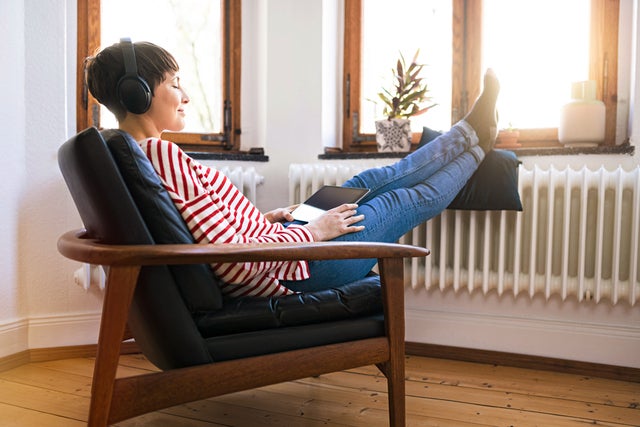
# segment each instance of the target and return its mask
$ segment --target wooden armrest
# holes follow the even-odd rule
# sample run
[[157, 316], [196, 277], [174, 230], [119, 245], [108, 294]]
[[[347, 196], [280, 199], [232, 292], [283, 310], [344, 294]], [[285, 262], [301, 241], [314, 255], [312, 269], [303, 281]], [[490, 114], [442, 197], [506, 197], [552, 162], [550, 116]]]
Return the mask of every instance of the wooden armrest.
[[63, 234], [58, 241], [58, 251], [66, 257], [81, 262], [99, 265], [151, 265], [186, 264], [228, 262], [246, 262], [330, 259], [391, 258], [421, 257], [429, 255], [429, 249], [407, 245], [371, 242], [326, 242], [304, 243], [260, 243], [238, 244], [197, 244], [115, 245], [103, 244], [87, 237], [85, 230], [75, 230]]

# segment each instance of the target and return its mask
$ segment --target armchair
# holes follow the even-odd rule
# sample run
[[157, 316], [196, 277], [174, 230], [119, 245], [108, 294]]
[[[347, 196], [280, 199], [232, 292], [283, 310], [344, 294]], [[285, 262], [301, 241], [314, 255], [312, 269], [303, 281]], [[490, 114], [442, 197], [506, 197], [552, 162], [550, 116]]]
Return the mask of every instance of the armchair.
[[[404, 313], [403, 258], [429, 255], [426, 249], [397, 244], [324, 242], [305, 244], [202, 245], [195, 243], [148, 160], [130, 136], [117, 130], [102, 131], [90, 128], [67, 140], [58, 151], [59, 165], [85, 228], [63, 234], [58, 241], [58, 252], [72, 260], [105, 266], [107, 277], [92, 388], [88, 426], [103, 426], [170, 406], [270, 384], [371, 364], [376, 364], [388, 380], [390, 426], [403, 426], [405, 421], [404, 374]], [[229, 298], [222, 295], [209, 265], [213, 262], [227, 262], [335, 258], [378, 258], [380, 274], [324, 291], [269, 298]], [[122, 342], [127, 336], [131, 332], [142, 353], [162, 371], [133, 377], [115, 378]]]

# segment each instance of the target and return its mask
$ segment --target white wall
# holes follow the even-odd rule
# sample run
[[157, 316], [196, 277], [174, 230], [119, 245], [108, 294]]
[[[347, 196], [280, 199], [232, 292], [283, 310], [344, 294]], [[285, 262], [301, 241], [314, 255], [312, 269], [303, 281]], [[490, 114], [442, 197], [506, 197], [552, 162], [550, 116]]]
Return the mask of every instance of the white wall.
[[70, 12], [75, 17], [75, 3], [62, 0], [11, 0], [2, 2], [0, 20], [4, 35], [2, 76], [4, 99], [1, 115], [5, 137], [5, 152], [1, 157], [3, 207], [0, 220], [0, 231], [3, 243], [0, 256], [0, 357], [27, 349], [92, 342], [96, 335], [95, 328], [100, 306], [101, 295], [92, 291], [87, 293], [72, 282], [71, 274], [76, 264], [62, 258], [56, 251], [56, 240], [63, 230], [80, 227], [80, 222], [63, 183], [56, 162], [56, 149], [74, 130], [67, 125], [75, 120], [73, 100], [67, 99], [74, 81], [69, 79], [74, 64], [68, 64], [67, 26]]
[[0, 68], [0, 80], [6, 101], [0, 104], [0, 114], [5, 137], [5, 147], [10, 148], [0, 159], [0, 170], [4, 171], [0, 184], [0, 191], [4, 197], [0, 230], [0, 267], [0, 333], [11, 338], [4, 341], [0, 340], [0, 348], [8, 347], [8, 351], [21, 350], [27, 343], [16, 333], [12, 325], [21, 320], [26, 312], [24, 308], [24, 294], [18, 285], [19, 271], [17, 246], [19, 237], [19, 212], [17, 208], [20, 204], [23, 178], [25, 174], [23, 168], [25, 152], [24, 138], [25, 132], [25, 109], [23, 100], [25, 95], [24, 62], [24, 40], [23, 21], [24, 9], [22, 4], [18, 2], [9, 3], [3, 2], [0, 6], [0, 23], [7, 35], [1, 49], [2, 57], [12, 59], [13, 66]]
[[[242, 140], [243, 147], [264, 146], [270, 158], [269, 163], [254, 165], [267, 179], [256, 203], [263, 209], [268, 210], [285, 205], [288, 200], [287, 183], [288, 163], [315, 161], [323, 145], [323, 121], [325, 114], [322, 103], [326, 92], [335, 92], [333, 86], [326, 90], [323, 75], [323, 32], [322, 21], [324, 1], [271, 0], [267, 2], [259, 0], [243, 0], [243, 11], [253, 23], [257, 22], [255, 34], [246, 35], [252, 29], [245, 24], [242, 39], [258, 42], [252, 46], [243, 42], [243, 79], [242, 102], [243, 107]], [[252, 104], [251, 110], [245, 110], [243, 106]], [[245, 68], [245, 64], [250, 64], [250, 68]]]
[[[0, 5], [0, 24], [6, 37], [2, 46], [4, 66], [0, 76], [5, 96], [1, 112], [6, 147], [0, 159], [3, 198], [0, 225], [0, 358], [30, 348], [92, 343], [95, 339], [102, 295], [95, 289], [86, 292], [73, 283], [72, 275], [78, 264], [64, 259], [56, 252], [56, 240], [62, 232], [81, 225], [60, 175], [55, 158], [58, 146], [75, 132], [75, 0], [3, 0]], [[243, 145], [266, 147], [270, 162], [253, 164], [266, 178], [257, 205], [266, 210], [288, 203], [286, 186], [289, 162], [314, 162], [324, 146], [339, 138], [340, 36], [341, 0], [244, 0], [243, 67]], [[555, 302], [501, 299], [486, 297], [408, 291], [408, 339], [455, 345], [474, 345], [507, 351], [523, 349], [532, 353], [638, 366], [599, 349], [589, 348], [584, 340], [575, 345], [576, 351], [567, 351], [565, 341], [571, 330], [587, 336], [585, 324], [592, 322], [599, 336], [614, 336], [616, 348], [632, 347], [638, 352], [638, 307], [587, 307], [561, 306]], [[638, 164], [639, 154], [632, 156], [585, 156], [523, 159], [525, 163], [597, 165], [633, 167]], [[523, 346], [515, 339], [525, 328], [535, 332], [537, 346]], [[639, 42], [628, 37], [628, 51], [619, 56], [630, 58]], [[501, 324], [506, 334], [501, 337], [482, 325]], [[629, 120], [635, 129], [640, 129], [640, 114], [634, 114]], [[639, 103], [637, 82], [633, 82], [634, 102]], [[627, 68], [627, 79], [636, 74]], [[623, 5], [632, 5], [631, 0], [622, 0]], [[638, 34], [627, 27], [627, 34]], [[637, 9], [631, 14], [638, 20]], [[637, 147], [637, 136], [631, 139]]]

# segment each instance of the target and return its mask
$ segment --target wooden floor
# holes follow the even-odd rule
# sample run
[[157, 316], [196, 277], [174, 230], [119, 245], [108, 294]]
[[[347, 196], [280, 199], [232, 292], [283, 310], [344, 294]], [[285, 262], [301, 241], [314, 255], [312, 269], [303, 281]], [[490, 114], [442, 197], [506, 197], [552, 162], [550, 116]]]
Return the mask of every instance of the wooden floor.
[[[625, 382], [573, 375], [417, 357], [407, 357], [407, 417], [409, 426], [583, 426], [587, 425], [612, 426], [640, 426], [640, 383]], [[387, 426], [386, 381], [373, 366], [275, 385], [175, 407], [119, 423], [120, 427], [147, 426], [170, 427], [213, 426], [291, 426]], [[86, 425], [93, 361], [90, 357], [29, 364], [0, 373], [0, 427], [72, 427]], [[125, 376], [138, 374], [153, 367], [141, 356], [130, 355], [122, 357], [119, 375]]]

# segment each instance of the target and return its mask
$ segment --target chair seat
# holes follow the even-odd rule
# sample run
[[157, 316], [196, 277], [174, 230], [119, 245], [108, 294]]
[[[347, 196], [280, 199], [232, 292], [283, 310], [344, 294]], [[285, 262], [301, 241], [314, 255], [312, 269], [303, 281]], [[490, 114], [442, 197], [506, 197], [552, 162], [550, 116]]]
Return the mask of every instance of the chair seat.
[[317, 323], [303, 326], [285, 327], [205, 338], [207, 347], [213, 359], [218, 362], [266, 354], [279, 353], [287, 351], [333, 344], [384, 336], [385, 332], [385, 326], [383, 314], [338, 321]]
[[342, 342], [384, 336], [384, 320], [379, 276], [373, 275], [358, 281], [338, 287], [321, 291], [267, 298], [250, 297], [225, 300], [223, 307], [219, 310], [194, 315], [194, 320], [205, 341], [213, 360], [220, 361], [253, 356], [268, 353], [274, 353]]
[[205, 338], [277, 328], [300, 326], [329, 321], [336, 321], [382, 313], [381, 293], [379, 276], [373, 275], [352, 283], [330, 289], [299, 294], [266, 298], [247, 297], [234, 299], [225, 299], [222, 309], [193, 314], [198, 329]]

